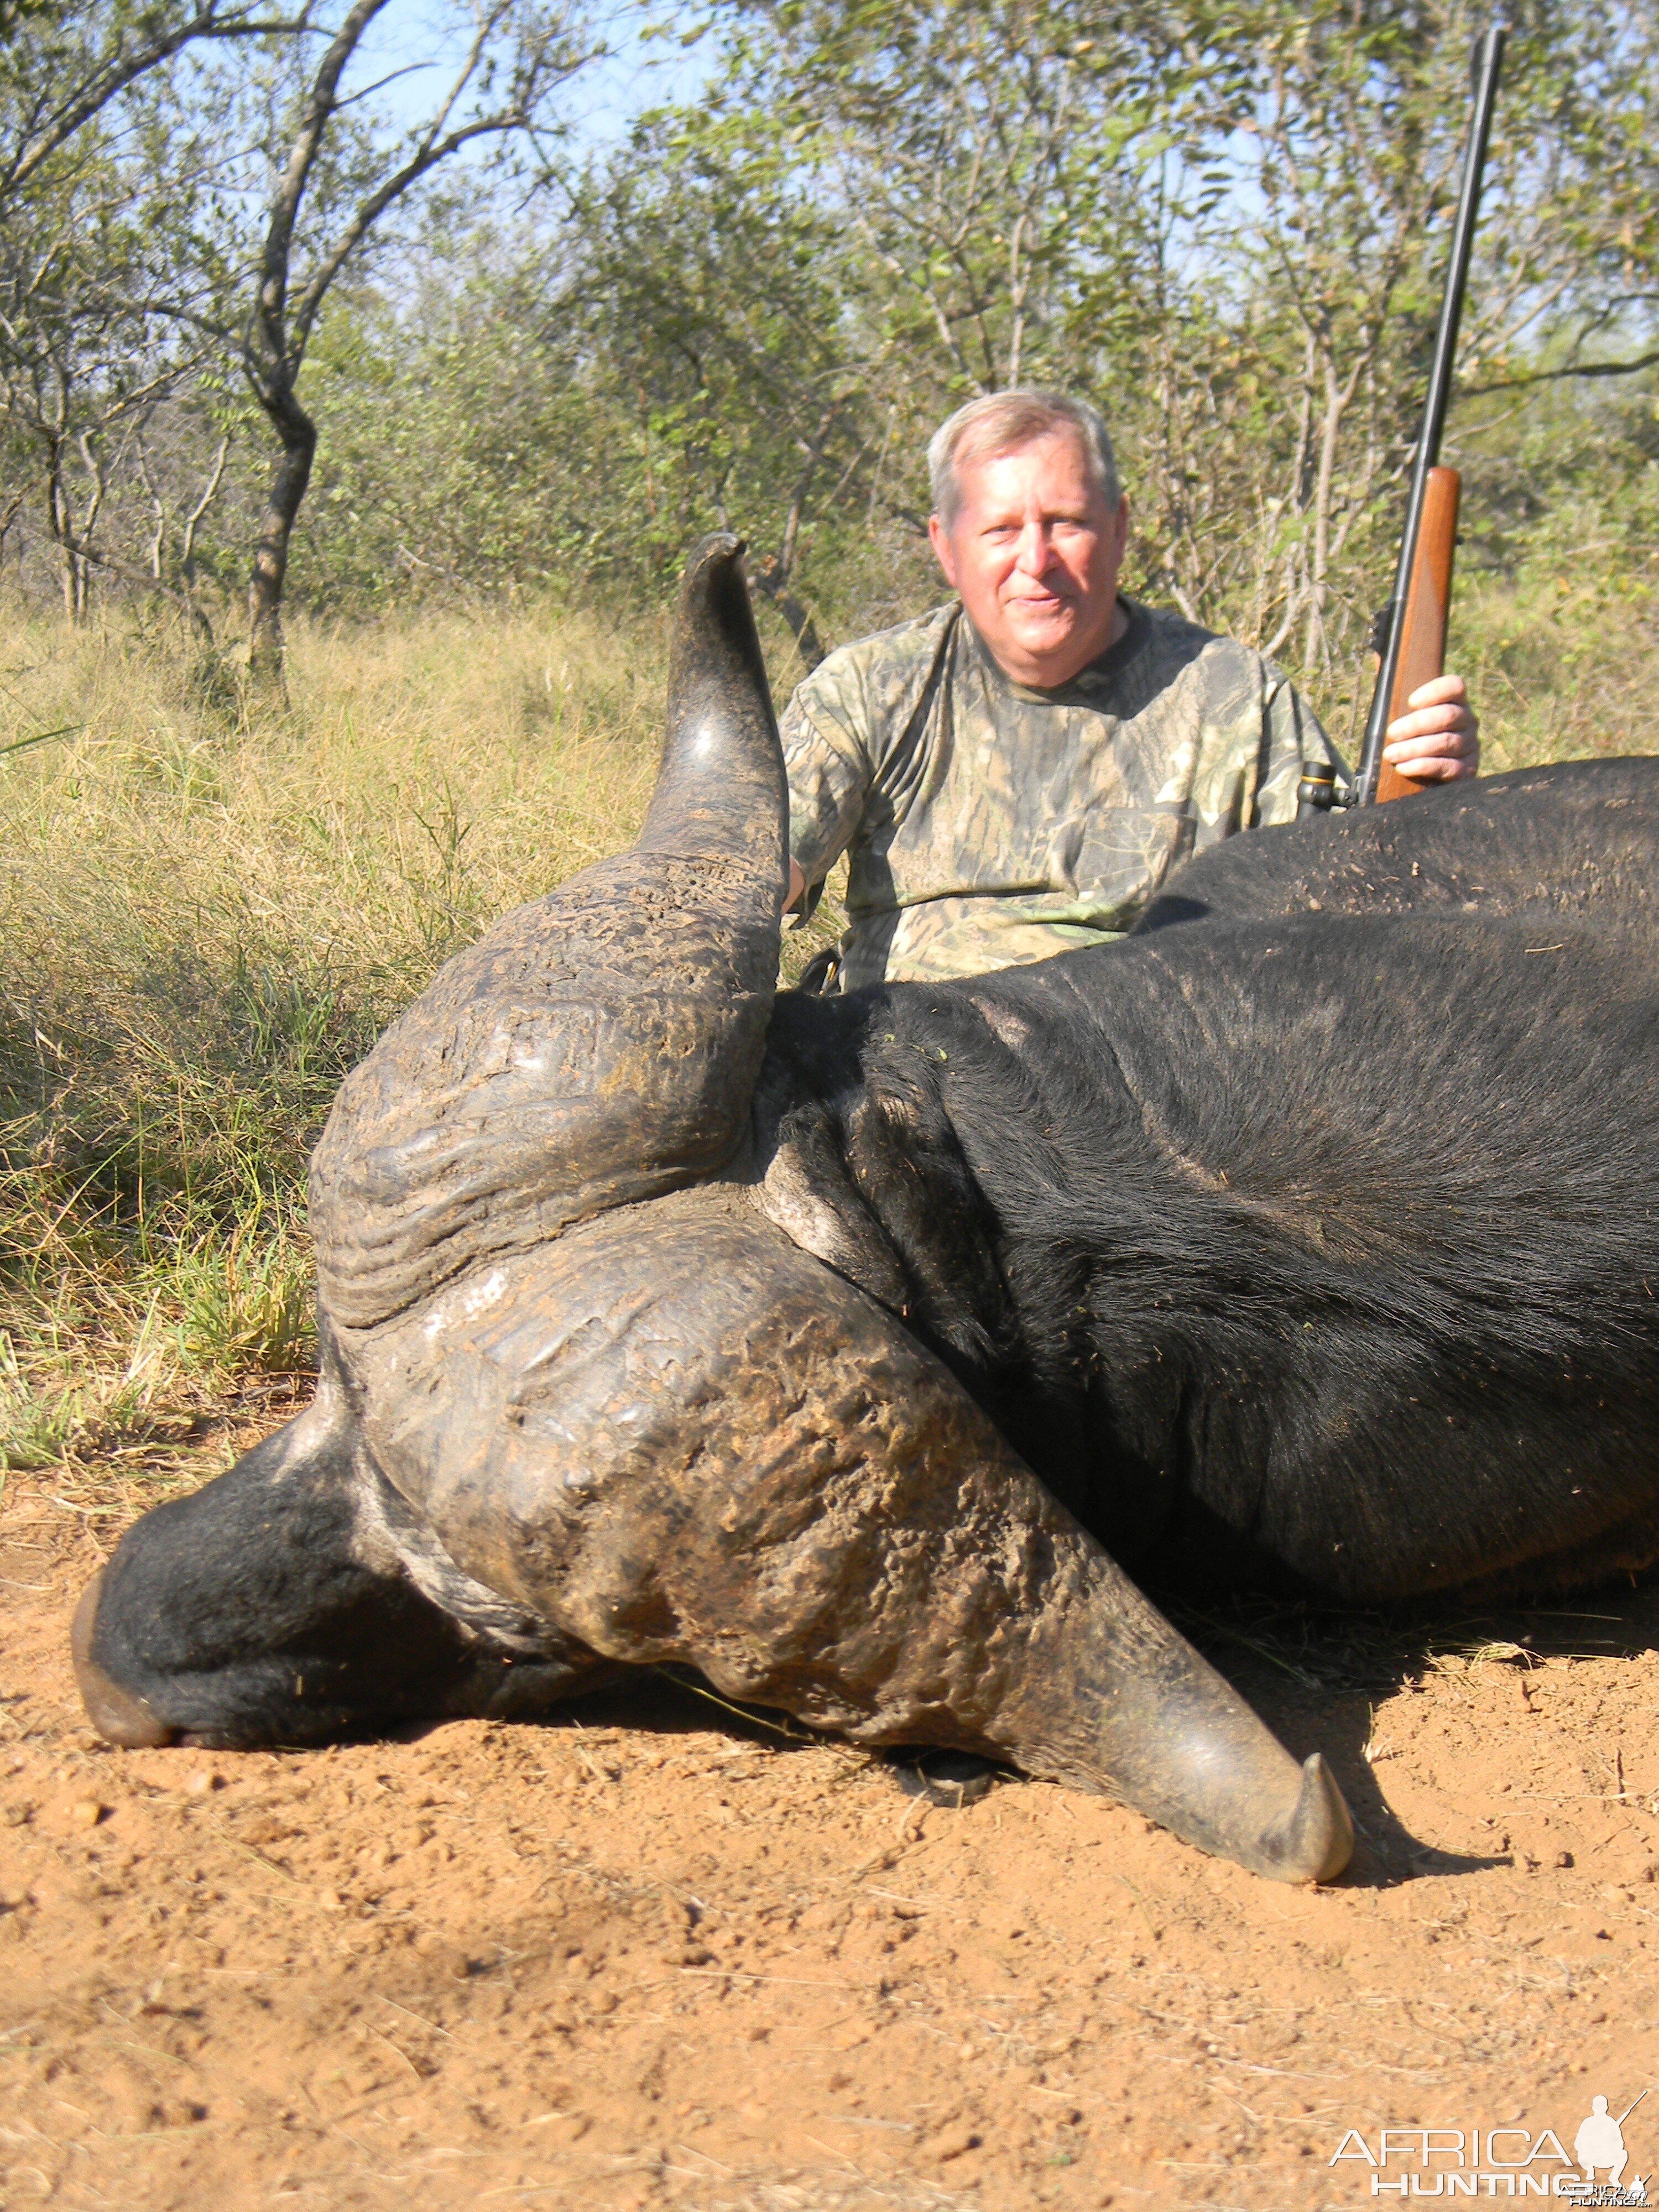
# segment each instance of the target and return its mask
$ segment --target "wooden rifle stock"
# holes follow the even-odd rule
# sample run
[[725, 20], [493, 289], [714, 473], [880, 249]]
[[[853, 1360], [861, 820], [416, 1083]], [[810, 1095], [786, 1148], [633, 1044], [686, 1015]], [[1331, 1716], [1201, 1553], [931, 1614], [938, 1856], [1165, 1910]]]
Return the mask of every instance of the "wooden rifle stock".
[[[1404, 605], [1397, 612], [1401, 638], [1385, 719], [1391, 723], [1407, 711], [1411, 693], [1444, 672], [1444, 656], [1462, 480], [1457, 471], [1436, 465], [1427, 471], [1419, 534]], [[1373, 796], [1378, 803], [1411, 793], [1423, 787], [1381, 758]]]

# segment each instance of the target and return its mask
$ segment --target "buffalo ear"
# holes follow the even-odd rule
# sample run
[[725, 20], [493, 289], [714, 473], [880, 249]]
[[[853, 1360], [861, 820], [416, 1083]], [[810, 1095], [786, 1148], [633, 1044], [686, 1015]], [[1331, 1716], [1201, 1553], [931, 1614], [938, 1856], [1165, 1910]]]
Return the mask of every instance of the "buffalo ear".
[[632, 850], [582, 872], [549, 896], [518, 908], [449, 963], [343, 1085], [311, 1164], [310, 1206], [323, 1310], [345, 1328], [368, 1328], [414, 1305], [476, 1262], [543, 1244], [574, 1223], [719, 1171], [743, 1136], [775, 994], [785, 878], [786, 787], [781, 750], [736, 538], [707, 538], [692, 556], [679, 603], [664, 758], [640, 841]]

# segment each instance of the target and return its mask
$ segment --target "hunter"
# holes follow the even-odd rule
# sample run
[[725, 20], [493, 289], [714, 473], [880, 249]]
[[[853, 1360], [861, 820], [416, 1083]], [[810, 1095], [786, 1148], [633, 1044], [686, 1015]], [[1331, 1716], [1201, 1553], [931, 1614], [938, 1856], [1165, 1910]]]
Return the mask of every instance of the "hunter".
[[[956, 598], [910, 622], [836, 650], [797, 688], [781, 723], [791, 798], [790, 908], [808, 916], [836, 859], [848, 854], [848, 931], [842, 945], [840, 987], [964, 975], [1036, 960], [1127, 933], [1176, 866], [1237, 830], [1293, 820], [1304, 761], [1338, 758], [1318, 720], [1283, 673], [1256, 651], [1119, 591], [1130, 519], [1105, 422], [1086, 402], [1053, 392], [1015, 390], [975, 399], [951, 416], [930, 441], [931, 545]], [[1385, 757], [1420, 784], [1475, 775], [1479, 733], [1462, 678], [1447, 674], [1413, 693], [1408, 714], [1390, 725]]]

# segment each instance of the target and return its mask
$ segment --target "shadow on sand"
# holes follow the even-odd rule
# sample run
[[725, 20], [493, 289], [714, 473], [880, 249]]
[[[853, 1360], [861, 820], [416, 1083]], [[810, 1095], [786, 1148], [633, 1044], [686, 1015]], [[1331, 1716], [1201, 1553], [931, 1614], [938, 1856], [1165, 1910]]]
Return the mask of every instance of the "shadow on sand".
[[1413, 1835], [1391, 1808], [1367, 1755], [1376, 1702], [1424, 1681], [1449, 1662], [1485, 1662], [1528, 1673], [1547, 1659], [1631, 1657], [1659, 1646], [1659, 1579], [1645, 1578], [1543, 1607], [1464, 1609], [1445, 1602], [1360, 1613], [1294, 1601], [1239, 1600], [1197, 1612], [1172, 1604], [1166, 1608], [1176, 1623], [1254, 1705], [1268, 1726], [1299, 1758], [1320, 1749], [1331, 1764], [1354, 1818], [1359, 1847], [1344, 1882], [1376, 1889], [1511, 1863], [1511, 1853], [1477, 1856], [1438, 1850]]
[[[1391, 1808], [1367, 1755], [1376, 1702], [1425, 1680], [1449, 1662], [1485, 1662], [1526, 1673], [1548, 1659], [1632, 1656], [1659, 1646], [1659, 1577], [1545, 1607], [1464, 1610], [1445, 1605], [1361, 1612], [1279, 1599], [1243, 1599], [1196, 1611], [1168, 1602], [1170, 1618], [1251, 1703], [1273, 1733], [1300, 1759], [1317, 1749], [1330, 1761], [1353, 1815], [1359, 1844], [1344, 1884], [1378, 1889], [1513, 1863], [1510, 1851], [1480, 1856], [1441, 1850], [1416, 1837]], [[721, 1696], [688, 1668], [643, 1669], [524, 1725], [570, 1733], [628, 1729], [667, 1737], [720, 1732], [732, 1741], [787, 1754], [836, 1741], [811, 1732], [782, 1713], [740, 1705]], [[917, 1786], [915, 1752], [870, 1752], [845, 1744], [845, 1755], [892, 1771], [896, 1791], [951, 1801]], [[1008, 1769], [994, 1771], [1006, 1784], [1023, 1787], [1021, 1777]], [[407, 1739], [427, 1734], [434, 1723], [396, 1732]]]

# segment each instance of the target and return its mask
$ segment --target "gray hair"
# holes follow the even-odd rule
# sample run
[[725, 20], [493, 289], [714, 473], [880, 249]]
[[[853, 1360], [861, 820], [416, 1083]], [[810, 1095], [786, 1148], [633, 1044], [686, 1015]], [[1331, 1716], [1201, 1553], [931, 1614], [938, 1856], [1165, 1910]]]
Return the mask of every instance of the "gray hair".
[[1086, 401], [1061, 392], [1041, 389], [1014, 389], [976, 398], [953, 413], [932, 437], [927, 452], [934, 507], [947, 530], [952, 526], [962, 505], [958, 471], [962, 463], [1012, 453], [1056, 432], [1071, 428], [1081, 440], [1088, 469], [1109, 507], [1117, 508], [1121, 494], [1115, 454], [1107, 426], [1098, 411]]

